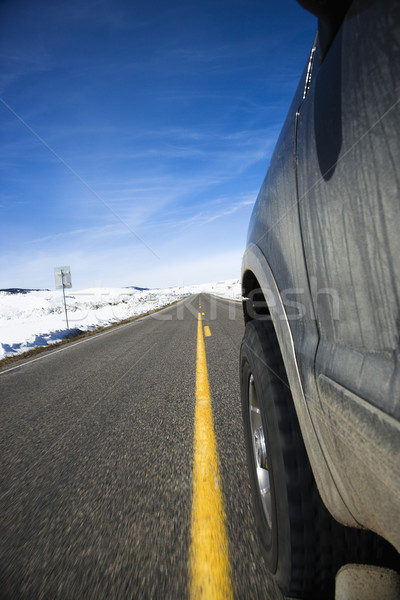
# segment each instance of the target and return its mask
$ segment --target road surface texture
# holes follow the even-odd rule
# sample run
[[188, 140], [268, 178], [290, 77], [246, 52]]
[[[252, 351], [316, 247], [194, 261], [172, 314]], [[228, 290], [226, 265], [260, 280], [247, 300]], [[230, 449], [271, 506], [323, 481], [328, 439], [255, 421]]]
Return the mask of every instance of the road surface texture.
[[257, 541], [247, 472], [239, 394], [238, 359], [243, 327], [240, 303], [202, 295], [191, 297], [163, 311], [7, 367], [0, 371], [0, 494], [1, 516], [0, 547], [0, 598], [84, 599], [177, 599], [190, 597], [189, 557], [192, 533], [191, 528], [198, 316], [201, 312], [204, 342], [225, 516], [233, 597], [281, 599], [266, 572]]

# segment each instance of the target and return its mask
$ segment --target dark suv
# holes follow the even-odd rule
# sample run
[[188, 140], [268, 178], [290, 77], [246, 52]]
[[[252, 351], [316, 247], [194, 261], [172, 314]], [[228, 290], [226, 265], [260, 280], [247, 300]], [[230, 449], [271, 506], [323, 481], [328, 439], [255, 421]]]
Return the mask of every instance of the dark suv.
[[318, 16], [318, 32], [253, 211], [243, 263], [242, 281], [246, 327], [241, 350], [241, 391], [248, 456], [258, 526], [268, 567], [284, 594], [296, 597], [330, 597], [333, 593], [335, 572], [345, 562], [364, 562], [397, 568], [400, 546], [400, 128], [400, 2], [396, 0], [360, 0], [356, 1], [304, 0], [299, 3]]

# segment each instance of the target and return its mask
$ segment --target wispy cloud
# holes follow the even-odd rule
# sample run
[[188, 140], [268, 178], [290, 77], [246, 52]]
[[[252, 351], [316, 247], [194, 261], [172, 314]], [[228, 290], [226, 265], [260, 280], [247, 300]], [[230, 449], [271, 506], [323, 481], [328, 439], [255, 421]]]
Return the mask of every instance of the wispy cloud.
[[195, 229], [206, 225], [213, 222], [233, 215], [239, 211], [254, 205], [257, 193], [255, 189], [254, 191], [245, 196], [237, 197], [220, 197], [211, 201], [203, 202], [200, 210], [186, 208], [182, 213], [182, 211], [164, 212], [160, 217], [158, 225], [174, 233], [177, 231], [183, 232], [192, 228]]
[[255, 192], [251, 199], [241, 200], [243, 201], [238, 202], [229, 208], [223, 210], [207, 218], [206, 223], [208, 223], [216, 220], [222, 218], [232, 215], [243, 208], [249, 206], [254, 205], [255, 200], [256, 196]]
[[39, 238], [27, 240], [26, 239], [25, 244], [42, 244], [50, 242], [53, 243], [63, 239], [85, 236], [89, 233], [93, 232], [95, 230], [85, 229], [79, 229], [71, 231], [65, 231], [49, 235]]

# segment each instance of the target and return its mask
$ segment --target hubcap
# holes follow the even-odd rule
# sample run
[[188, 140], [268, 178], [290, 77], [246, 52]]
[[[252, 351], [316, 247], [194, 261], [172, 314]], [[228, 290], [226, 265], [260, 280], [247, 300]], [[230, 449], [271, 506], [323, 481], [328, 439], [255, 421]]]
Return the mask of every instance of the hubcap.
[[257, 467], [263, 468], [267, 468], [267, 461], [265, 441], [264, 433], [262, 425], [254, 431], [254, 444], [255, 452]]
[[268, 459], [264, 431], [261, 416], [260, 407], [255, 387], [253, 374], [251, 374], [249, 380], [249, 412], [251, 433], [253, 452], [253, 456], [256, 469], [258, 483], [258, 487], [262, 503], [265, 516], [270, 529], [272, 526], [271, 497], [271, 490], [269, 473], [268, 468]]

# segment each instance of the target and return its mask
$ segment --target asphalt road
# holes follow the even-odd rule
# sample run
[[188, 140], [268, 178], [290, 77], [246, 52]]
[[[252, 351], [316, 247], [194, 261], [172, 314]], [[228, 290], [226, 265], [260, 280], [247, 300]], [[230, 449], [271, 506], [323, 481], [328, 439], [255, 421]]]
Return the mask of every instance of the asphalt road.
[[247, 471], [239, 395], [238, 358], [243, 326], [240, 303], [203, 295], [190, 298], [156, 314], [26, 360], [0, 372], [0, 500], [1, 512], [0, 553], [0, 598], [87, 599], [147, 598], [158, 599], [189, 598], [188, 557], [191, 534], [191, 514], [197, 320], [199, 305], [212, 335], [204, 339], [227, 525], [233, 590], [236, 598], [281, 598], [266, 572], [257, 542]]

